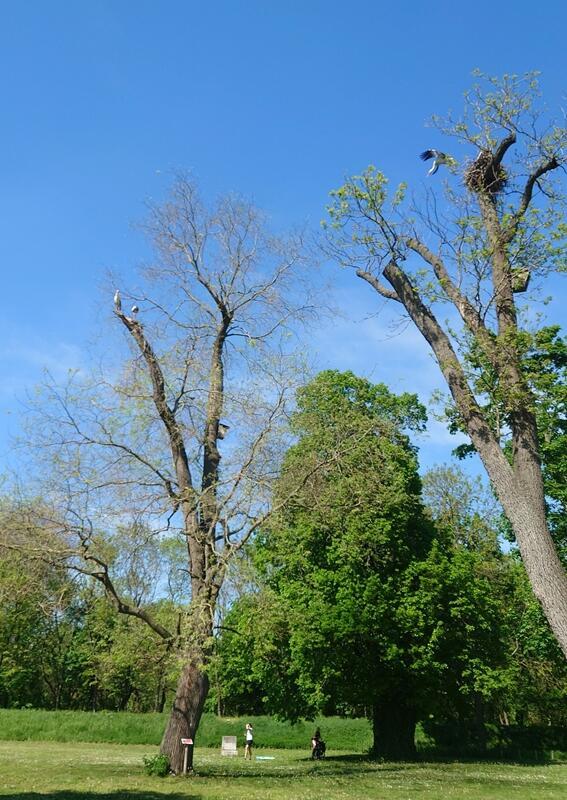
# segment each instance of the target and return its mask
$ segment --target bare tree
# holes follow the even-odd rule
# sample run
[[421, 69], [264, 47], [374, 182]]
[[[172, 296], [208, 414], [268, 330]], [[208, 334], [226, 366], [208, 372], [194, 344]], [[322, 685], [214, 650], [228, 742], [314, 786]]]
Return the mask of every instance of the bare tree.
[[[170, 718], [160, 747], [177, 773], [183, 764], [182, 738], [194, 738], [208, 691], [207, 665], [211, 655], [217, 601], [230, 560], [271, 513], [270, 490], [284, 443], [281, 436], [299, 373], [295, 338], [299, 325], [314, 314], [304, 276], [308, 273], [301, 235], [270, 236], [260, 211], [239, 197], [224, 197], [211, 209], [204, 204], [192, 179], [183, 175], [177, 178], [167, 203], [151, 206], [146, 228], [157, 257], [144, 271], [144, 289], [114, 294], [114, 318], [124, 331], [130, 354], [120, 369], [104, 367], [95, 379], [78, 372], [64, 388], [51, 381], [41, 400], [40, 427], [34, 427], [34, 447], [42, 452], [48, 469], [42, 471], [43, 489], [50, 483], [49, 506], [59, 510], [43, 526], [58, 531], [65, 543], [57, 555], [68, 564], [101, 582], [118, 611], [141, 619], [179, 655], [181, 673]], [[167, 629], [116, 575], [116, 564], [136, 560], [136, 548], [144, 549], [144, 536], [161, 536], [176, 530], [185, 542], [185, 556], [175, 577], [184, 576], [190, 601], [175, 630]], [[116, 558], [120, 526], [129, 530], [126, 555]], [[157, 572], [154, 583], [166, 579]]]
[[[440, 157], [439, 171], [425, 180], [441, 182], [426, 192], [424, 200], [407, 199], [407, 186], [403, 184], [389, 197], [386, 177], [372, 166], [334, 191], [327, 231], [328, 248], [342, 264], [353, 268], [378, 294], [402, 306], [431, 347], [451, 393], [459, 417], [483, 463], [516, 536], [533, 589], [562, 648], [567, 657], [567, 577], [556, 552], [548, 527], [533, 396], [522, 365], [528, 339], [517, 304], [531, 277], [532, 285], [552, 271], [565, 268], [564, 196], [560, 193], [559, 179], [565, 173], [567, 130], [550, 123], [545, 112], [537, 111], [537, 82], [534, 75], [487, 78], [479, 74], [480, 81], [466, 94], [464, 116], [432, 119], [438, 135], [453, 137], [453, 148], [465, 157], [460, 167], [454, 157]], [[497, 390], [502, 416], [496, 420], [488, 411], [487, 394]], [[474, 348], [484, 368], [479, 371], [472, 368], [470, 349]], [[490, 374], [490, 387], [481, 380]]]

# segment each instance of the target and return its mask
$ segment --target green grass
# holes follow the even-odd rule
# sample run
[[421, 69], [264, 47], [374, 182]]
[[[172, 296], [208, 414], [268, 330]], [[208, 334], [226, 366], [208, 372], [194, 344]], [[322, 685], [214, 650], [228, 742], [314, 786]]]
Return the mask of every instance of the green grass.
[[[102, 742], [126, 744], [159, 744], [169, 714], [139, 714], [119, 712], [44, 711], [29, 709], [0, 709], [0, 739], [17, 741]], [[245, 722], [250, 721], [254, 727], [255, 739], [260, 747], [283, 748], [308, 748], [311, 735], [316, 725], [320, 726], [325, 739], [334, 749], [347, 750], [360, 753], [367, 752], [372, 742], [371, 727], [367, 720], [361, 719], [321, 718], [313, 722], [300, 722], [294, 725], [278, 721], [269, 717], [219, 718], [211, 714], [204, 714], [198, 733], [198, 745], [206, 747], [219, 747], [223, 735], [236, 735], [242, 740]]]
[[356, 754], [341, 752], [321, 762], [310, 762], [304, 750], [263, 750], [262, 755], [272, 755], [274, 760], [245, 762], [243, 758], [224, 758], [211, 749], [197, 748], [195, 755], [196, 774], [191, 777], [171, 777], [163, 779], [146, 776], [142, 767], [142, 756], [155, 754], [156, 750], [146, 746], [81, 743], [34, 742], [0, 742], [0, 797], [12, 800], [201, 800], [363, 800], [522, 800], [563, 800], [567, 795], [567, 765], [535, 766], [489, 763], [383, 764], [371, 762]]

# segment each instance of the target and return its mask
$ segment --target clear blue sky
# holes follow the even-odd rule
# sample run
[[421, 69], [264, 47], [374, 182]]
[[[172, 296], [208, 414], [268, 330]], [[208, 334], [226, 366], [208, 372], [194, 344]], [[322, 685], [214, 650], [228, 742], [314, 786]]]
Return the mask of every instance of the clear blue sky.
[[[281, 226], [321, 220], [329, 189], [370, 163], [378, 164], [393, 180], [421, 181], [424, 167], [415, 155], [435, 143], [423, 124], [432, 113], [459, 107], [473, 67], [492, 74], [539, 69], [549, 106], [565, 105], [567, 5], [561, 0], [510, 3], [390, 2], [314, 0], [185, 0], [27, 0], [21, 3], [0, 0], [0, 65], [2, 108], [0, 131], [0, 262], [2, 269], [0, 358], [3, 380], [0, 392], [0, 472], [9, 450], [9, 432], [18, 432], [18, 399], [40, 379], [44, 364], [57, 372], [82, 364], [98, 317], [105, 271], [111, 267], [127, 274], [144, 254], [144, 243], [131, 224], [144, 216], [144, 199], [164, 196], [170, 169], [193, 169], [208, 194], [234, 189], [252, 197]], [[323, 343], [315, 356], [321, 366], [348, 368], [391, 383], [394, 389], [419, 389], [424, 399], [439, 382], [436, 370], [419, 337], [410, 330], [392, 346], [380, 318], [367, 318], [377, 307], [376, 295], [353, 277], [339, 285], [350, 316], [314, 340]], [[452, 445], [438, 428], [423, 446], [427, 460], [446, 461]]]

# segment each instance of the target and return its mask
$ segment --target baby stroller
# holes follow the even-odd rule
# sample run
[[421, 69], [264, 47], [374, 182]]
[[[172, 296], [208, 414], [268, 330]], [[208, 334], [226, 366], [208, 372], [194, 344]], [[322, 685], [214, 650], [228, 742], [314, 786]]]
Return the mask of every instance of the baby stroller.
[[311, 745], [312, 749], [311, 758], [317, 760], [324, 758], [326, 750], [326, 744], [322, 739], [318, 738], [313, 738], [311, 741]]

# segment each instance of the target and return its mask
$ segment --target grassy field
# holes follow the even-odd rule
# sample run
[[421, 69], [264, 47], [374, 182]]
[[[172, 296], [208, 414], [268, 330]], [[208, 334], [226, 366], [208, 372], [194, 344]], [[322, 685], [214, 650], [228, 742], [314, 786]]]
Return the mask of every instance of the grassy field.
[[[169, 714], [138, 714], [123, 712], [44, 711], [31, 709], [0, 709], [0, 739], [19, 741], [34, 740], [68, 742], [103, 742], [125, 744], [142, 744], [159, 745]], [[197, 744], [203, 747], [219, 747], [223, 735], [236, 735], [242, 740], [245, 721], [252, 721], [258, 745], [263, 747], [299, 749], [308, 747], [311, 735], [316, 725], [320, 726], [325, 738], [334, 748], [361, 753], [367, 752], [372, 742], [370, 723], [364, 719], [321, 718], [313, 722], [300, 722], [294, 725], [263, 716], [245, 718], [219, 718], [212, 714], [204, 714], [199, 728]]]
[[0, 797], [15, 800], [194, 800], [360, 800], [509, 800], [563, 800], [567, 795], [567, 765], [529, 766], [484, 763], [382, 764], [370, 762], [359, 755], [335, 752], [322, 762], [310, 762], [304, 750], [262, 750], [262, 756], [273, 756], [273, 760], [245, 762], [243, 758], [229, 759], [208, 748], [197, 748], [195, 756], [196, 775], [189, 777], [147, 777], [142, 768], [142, 756], [155, 754], [157, 749], [144, 746], [83, 743], [29, 742], [4, 742], [0, 743]]

